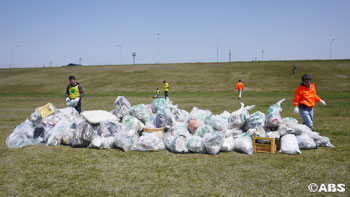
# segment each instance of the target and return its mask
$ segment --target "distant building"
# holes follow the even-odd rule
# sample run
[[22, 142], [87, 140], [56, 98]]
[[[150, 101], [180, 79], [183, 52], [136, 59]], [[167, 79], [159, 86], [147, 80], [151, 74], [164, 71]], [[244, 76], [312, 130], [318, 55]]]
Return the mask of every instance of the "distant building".
[[81, 64], [77, 64], [71, 63], [66, 66], [83, 66]]

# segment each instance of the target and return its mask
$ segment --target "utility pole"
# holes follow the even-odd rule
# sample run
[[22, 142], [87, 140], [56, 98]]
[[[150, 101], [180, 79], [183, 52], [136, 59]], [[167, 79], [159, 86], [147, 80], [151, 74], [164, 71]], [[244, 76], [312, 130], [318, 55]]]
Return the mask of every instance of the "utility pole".
[[216, 39], [217, 49], [217, 64], [218, 62], [218, 52], [219, 54], [218, 49], [218, 39]]
[[229, 62], [231, 62], [231, 49], [229, 49]]
[[82, 58], [80, 56], [79, 59], [79, 64], [81, 65]]
[[121, 66], [122, 64], [122, 46], [120, 45], [116, 45], [120, 47], [120, 51], [121, 61]]
[[135, 64], [135, 62], [136, 52], [134, 52], [132, 53], [133, 59], [133, 64]]
[[332, 44], [335, 40], [336, 39], [332, 39], [330, 42], [330, 61], [332, 58]]
[[158, 48], [157, 53], [158, 65], [160, 62], [160, 33], [157, 33], [157, 40]]
[[10, 65], [9, 68], [11, 68], [11, 66], [14, 67], [15, 61], [15, 48], [19, 48], [20, 46], [17, 45], [16, 47], [12, 48], [12, 60]]
[[264, 50], [260, 51], [262, 52], [262, 61], [264, 61]]

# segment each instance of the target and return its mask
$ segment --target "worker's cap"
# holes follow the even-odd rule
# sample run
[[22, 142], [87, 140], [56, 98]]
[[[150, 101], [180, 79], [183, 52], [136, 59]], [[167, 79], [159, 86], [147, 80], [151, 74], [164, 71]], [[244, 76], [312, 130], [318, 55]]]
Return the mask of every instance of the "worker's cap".
[[307, 74], [304, 74], [302, 77], [302, 81], [309, 80], [311, 81], [311, 76]]

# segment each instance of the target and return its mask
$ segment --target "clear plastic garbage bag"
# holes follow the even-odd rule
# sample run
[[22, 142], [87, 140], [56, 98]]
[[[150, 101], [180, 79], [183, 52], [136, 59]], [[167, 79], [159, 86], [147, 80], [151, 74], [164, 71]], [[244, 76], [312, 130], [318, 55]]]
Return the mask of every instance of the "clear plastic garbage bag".
[[34, 126], [31, 121], [27, 120], [25, 120], [25, 121], [18, 125], [8, 137], [7, 136], [6, 143], [9, 148], [21, 148], [25, 146], [39, 144], [44, 140], [42, 137], [38, 137], [37, 139], [34, 139]]
[[280, 114], [282, 111], [281, 102], [282, 104], [285, 100], [285, 98], [284, 98], [280, 100], [275, 104], [271, 105], [268, 109], [266, 115], [266, 126], [272, 129], [276, 129], [280, 126], [282, 122], [282, 118]]
[[228, 122], [228, 128], [231, 129], [242, 129], [243, 126], [245, 122], [247, 117], [249, 116], [249, 112], [248, 111], [253, 109], [256, 106], [254, 105], [244, 107], [244, 103], [239, 103], [241, 104], [241, 108], [231, 113], [230, 118]]
[[143, 131], [142, 136], [139, 137], [132, 147], [131, 150], [142, 151], [150, 151], [165, 150], [165, 145], [161, 137], [156, 133], [150, 133], [144, 132]]
[[220, 132], [214, 131], [215, 132], [205, 134], [203, 140], [206, 151], [210, 154], [215, 155], [219, 153], [224, 142], [224, 134]]
[[243, 131], [248, 131], [250, 129], [260, 127], [264, 127], [265, 125], [265, 114], [259, 111], [257, 111], [247, 117], [246, 120], [246, 121], [243, 127]]
[[144, 123], [145, 123], [150, 120], [151, 116], [151, 114], [146, 105], [142, 104], [138, 104], [138, 105], [133, 106], [130, 111], [130, 115], [134, 116], [135, 117]]
[[290, 154], [301, 154], [301, 152], [299, 148], [297, 139], [295, 135], [291, 134], [286, 134], [288, 135], [284, 135], [281, 139], [281, 147], [279, 152], [281, 153]]
[[202, 138], [198, 136], [189, 136], [187, 139], [187, 144], [186, 146], [189, 151], [195, 153], [204, 153], [206, 152], [205, 147], [203, 142], [203, 138]]
[[234, 150], [234, 140], [233, 136], [231, 136], [224, 139], [223, 147], [222, 145], [221, 150], [221, 151], [226, 152], [230, 152]]
[[87, 147], [90, 143], [91, 141], [96, 135], [93, 130], [92, 126], [85, 121], [80, 123], [79, 123], [76, 127], [73, 133], [73, 136], [71, 142], [71, 146], [74, 147]]
[[116, 100], [115, 101], [114, 106], [115, 104], [115, 110], [113, 114], [117, 116], [120, 120], [121, 119], [126, 115], [128, 114], [131, 108], [131, 105], [129, 101], [123, 96], [118, 96]]
[[236, 137], [234, 141], [234, 150], [241, 153], [249, 154], [253, 154], [253, 145], [251, 135], [250, 137], [249, 133], [244, 133]]
[[310, 136], [305, 133], [304, 134], [298, 135], [296, 136], [298, 144], [299, 149], [304, 150], [313, 149], [317, 148], [317, 146], [315, 142]]

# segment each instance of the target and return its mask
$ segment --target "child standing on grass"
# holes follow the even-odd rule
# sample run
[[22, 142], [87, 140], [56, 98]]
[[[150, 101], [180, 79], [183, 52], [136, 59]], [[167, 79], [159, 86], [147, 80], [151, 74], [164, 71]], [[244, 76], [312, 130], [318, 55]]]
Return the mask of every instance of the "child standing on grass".
[[238, 92], [238, 99], [241, 99], [242, 92], [244, 88], [244, 86], [241, 80], [238, 80], [238, 83], [236, 84], [236, 88]]

